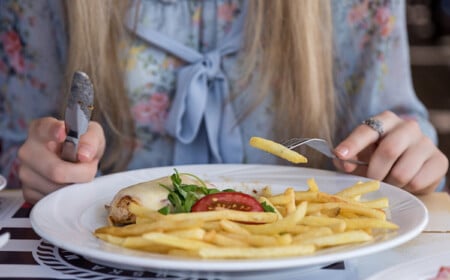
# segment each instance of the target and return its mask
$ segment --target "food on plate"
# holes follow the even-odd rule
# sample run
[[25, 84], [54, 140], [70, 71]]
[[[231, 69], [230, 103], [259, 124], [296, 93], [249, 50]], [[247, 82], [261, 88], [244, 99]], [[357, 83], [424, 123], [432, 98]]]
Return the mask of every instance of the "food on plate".
[[276, 156], [287, 160], [293, 163], [307, 163], [307, 158], [296, 151], [292, 150], [281, 144], [261, 137], [250, 137], [249, 144], [253, 147], [257, 148], [272, 154]]
[[263, 206], [253, 197], [247, 194], [240, 192], [220, 192], [218, 193], [210, 194], [205, 196], [197, 201], [192, 207], [191, 211], [196, 212], [218, 210], [229, 209], [243, 211], [259, 212], [263, 212], [264, 210]]
[[202, 188], [208, 189], [210, 186], [196, 177], [188, 174], [179, 174], [177, 173], [172, 176], [168, 176], [136, 184], [125, 188], [119, 191], [114, 197], [111, 203], [106, 207], [108, 210], [108, 220], [110, 224], [118, 226], [135, 223], [136, 216], [129, 211], [129, 205], [133, 203], [153, 211], [157, 211], [161, 209], [169, 208], [170, 203], [173, 193], [173, 186], [180, 186], [176, 183], [183, 181], [184, 185], [193, 186], [200, 184]]
[[[306, 181], [307, 190], [297, 191], [288, 186], [282, 193], [274, 194], [266, 187], [261, 190], [255, 190], [250, 194], [231, 189], [220, 190], [192, 174], [180, 173], [176, 170], [173, 175], [131, 187], [133, 195], [141, 200], [127, 200], [127, 210], [134, 218], [126, 221], [130, 224], [118, 223], [98, 228], [94, 231], [95, 236], [107, 242], [130, 249], [192, 258], [219, 259], [273, 258], [311, 254], [331, 247], [370, 242], [398, 229], [398, 226], [387, 219], [385, 211], [389, 204], [387, 197], [364, 202], [364, 194], [377, 190], [381, 184], [377, 181], [359, 182], [335, 194], [329, 194], [321, 191], [315, 180], [311, 178]], [[148, 194], [144, 197], [135, 193], [143, 190], [147, 186], [156, 189], [157, 197]], [[126, 193], [130, 196], [130, 191], [121, 190], [116, 196], [111, 204]], [[144, 202], [145, 197], [151, 199]]]

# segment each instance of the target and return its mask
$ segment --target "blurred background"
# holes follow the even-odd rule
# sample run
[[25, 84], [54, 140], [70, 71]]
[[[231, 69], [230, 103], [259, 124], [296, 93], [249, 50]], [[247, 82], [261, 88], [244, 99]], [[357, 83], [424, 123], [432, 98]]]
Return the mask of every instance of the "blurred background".
[[[439, 141], [439, 145], [442, 151], [450, 158], [450, 0], [407, 0], [407, 20], [410, 44], [411, 66], [413, 81], [417, 94], [430, 111], [430, 118], [438, 131]], [[447, 174], [447, 191], [450, 181], [450, 171]]]

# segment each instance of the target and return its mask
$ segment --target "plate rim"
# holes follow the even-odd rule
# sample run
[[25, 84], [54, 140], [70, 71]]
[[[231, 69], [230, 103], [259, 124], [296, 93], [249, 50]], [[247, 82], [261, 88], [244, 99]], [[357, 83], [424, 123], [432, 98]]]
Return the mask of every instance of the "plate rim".
[[[295, 257], [268, 259], [256, 259], [244, 260], [240, 259], [226, 260], [175, 259], [157, 259], [157, 265], [143, 261], [142, 257], [126, 255], [126, 261], [120, 263], [129, 267], [150, 269], [153, 268], [175, 270], [192, 270], [193, 265], [197, 264], [196, 271], [220, 271], [224, 272], [257, 271], [300, 267], [307, 267], [320, 265], [375, 253], [393, 248], [402, 244], [412, 239], [421, 233], [428, 223], [428, 212], [424, 204], [415, 196], [405, 191], [391, 185], [382, 182], [382, 187], [394, 188], [407, 195], [423, 210], [423, 218], [418, 225], [404, 235], [395, 237], [391, 239], [383, 241], [383, 248], [374, 249], [372, 246], [366, 247], [361, 247], [355, 250], [339, 252], [340, 259], [338, 260], [333, 256], [336, 254], [314, 255], [308, 255], [309, 261], [306, 265], [301, 262], [302, 256]], [[209, 168], [213, 166], [218, 169], [223, 167], [256, 168], [273, 168], [292, 169], [319, 173], [328, 176], [340, 176], [355, 179], [360, 179], [371, 180], [368, 178], [333, 171], [304, 167], [264, 164], [192, 164], [190, 165], [180, 165], [146, 168], [126, 171], [102, 176], [89, 183], [71, 185], [56, 191], [48, 195], [39, 201], [32, 209], [30, 215], [30, 220], [32, 227], [39, 236], [56, 246], [81, 255], [87, 258], [104, 262], [117, 263], [116, 258], [124, 255], [107, 251], [99, 250], [95, 248], [87, 251], [80, 249], [75, 245], [66, 244], [61, 240], [54, 236], [50, 236], [36, 222], [39, 212], [50, 201], [69, 188], [81, 188], [93, 183], [99, 178], [107, 179], [113, 177], [127, 175], [148, 170], [167, 170], [175, 168], [179, 170], [183, 168], [201, 168], [206, 166]], [[207, 264], [198, 268], [199, 261]], [[298, 176], [306, 176], [301, 171]], [[155, 256], [153, 253], [148, 256]], [[240, 268], [235, 266], [239, 264]]]

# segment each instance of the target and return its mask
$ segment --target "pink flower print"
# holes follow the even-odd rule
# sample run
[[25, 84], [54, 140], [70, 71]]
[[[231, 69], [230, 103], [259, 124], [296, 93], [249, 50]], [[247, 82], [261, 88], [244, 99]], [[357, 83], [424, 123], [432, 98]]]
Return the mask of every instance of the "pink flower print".
[[25, 62], [23, 56], [18, 52], [15, 53], [9, 56], [9, 60], [10, 64], [16, 72], [16, 73], [23, 74], [25, 71]]
[[17, 52], [21, 52], [22, 47], [18, 33], [12, 30], [5, 33], [1, 36], [1, 40], [3, 44], [5, 51], [8, 55], [11, 55]]
[[167, 115], [167, 110], [169, 106], [169, 99], [166, 93], [153, 93], [148, 99], [141, 102], [135, 105], [132, 109], [132, 113], [134, 118], [139, 125], [148, 125], [156, 132], [164, 133], [164, 125]]
[[388, 36], [392, 31], [395, 19], [391, 14], [390, 10], [386, 7], [382, 7], [377, 10], [376, 17], [375, 15], [376, 22], [380, 27], [380, 34], [384, 37]]
[[1, 41], [4, 47], [5, 53], [7, 54], [9, 62], [13, 69], [18, 73], [24, 73], [25, 68], [25, 64], [24, 59], [21, 53], [22, 47], [19, 36], [15, 31], [12, 30], [5, 33], [1, 36]]
[[218, 18], [225, 21], [226, 22], [230, 22], [233, 20], [234, 12], [236, 8], [234, 4], [222, 4], [218, 9]]
[[360, 22], [367, 16], [368, 6], [368, 2], [367, 0], [362, 3], [358, 5], [353, 6], [348, 15], [348, 20], [351, 25], [356, 24]]
[[376, 15], [376, 21], [379, 25], [383, 25], [388, 23], [390, 15], [390, 11], [389, 9], [385, 7], [382, 7], [378, 9]]

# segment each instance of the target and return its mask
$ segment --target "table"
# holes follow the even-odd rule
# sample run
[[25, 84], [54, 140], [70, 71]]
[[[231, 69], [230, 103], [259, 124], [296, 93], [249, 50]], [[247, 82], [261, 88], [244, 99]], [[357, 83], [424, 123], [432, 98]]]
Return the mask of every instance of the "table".
[[42, 239], [33, 231], [28, 216], [32, 208], [23, 201], [20, 190], [5, 190], [0, 193], [0, 234], [4, 232], [10, 232], [12, 238], [4, 247], [0, 248], [0, 279], [98, 279], [158, 279], [224, 280], [233, 279], [252, 280], [275, 279], [279, 280], [296, 279], [364, 279], [386, 268], [412, 259], [435, 254], [440, 251], [450, 251], [450, 196], [446, 193], [434, 193], [420, 198], [428, 208], [430, 215], [430, 220], [425, 230], [416, 238], [398, 247], [367, 256], [336, 263], [323, 267], [317, 267], [306, 270], [292, 269], [271, 272], [238, 274], [228, 273], [201, 273], [193, 271], [165, 271], [161, 270], [139, 271], [93, 262], [81, 256], [56, 247]]

